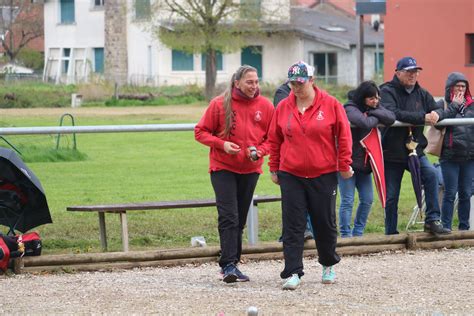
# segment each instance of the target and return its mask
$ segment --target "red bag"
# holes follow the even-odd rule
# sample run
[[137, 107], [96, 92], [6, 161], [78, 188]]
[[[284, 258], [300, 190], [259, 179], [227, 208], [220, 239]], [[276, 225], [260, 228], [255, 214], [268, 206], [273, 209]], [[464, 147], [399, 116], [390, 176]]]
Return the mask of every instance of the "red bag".
[[7, 236], [0, 233], [0, 270], [6, 271], [8, 267], [9, 259], [14, 258], [25, 256], [37, 256], [41, 255], [42, 246], [42, 242], [39, 234], [35, 232], [32, 232], [21, 235], [11, 236]]
[[6, 271], [7, 269], [10, 257], [10, 250], [6, 244], [1, 236], [0, 237], [0, 270]]
[[41, 255], [42, 246], [42, 242], [40, 237], [38, 233], [34, 232], [30, 232], [32, 233], [27, 233], [22, 235], [18, 235], [17, 238], [17, 242], [19, 246], [21, 242], [24, 246], [24, 256], [37, 256]]

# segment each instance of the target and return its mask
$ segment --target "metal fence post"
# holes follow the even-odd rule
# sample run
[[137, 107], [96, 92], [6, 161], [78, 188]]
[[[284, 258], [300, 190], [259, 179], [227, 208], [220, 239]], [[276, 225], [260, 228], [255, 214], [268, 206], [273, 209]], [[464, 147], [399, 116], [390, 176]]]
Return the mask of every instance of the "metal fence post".
[[470, 203], [471, 201], [470, 215], [469, 220], [470, 230], [474, 230], [474, 195], [472, 195], [471, 198]]
[[247, 220], [248, 242], [249, 245], [256, 245], [258, 242], [258, 208], [257, 204], [254, 203], [254, 199], [256, 196], [253, 197], [249, 209]]

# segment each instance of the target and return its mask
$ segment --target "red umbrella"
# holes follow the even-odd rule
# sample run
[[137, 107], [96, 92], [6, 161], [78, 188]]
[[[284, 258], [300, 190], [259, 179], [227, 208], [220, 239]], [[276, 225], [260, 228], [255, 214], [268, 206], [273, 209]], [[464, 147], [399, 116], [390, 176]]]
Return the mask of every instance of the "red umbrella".
[[370, 163], [372, 170], [374, 179], [380, 202], [383, 208], [385, 208], [386, 202], [386, 189], [385, 180], [384, 165], [382, 149], [380, 132], [377, 128], [373, 128], [365, 137], [360, 140], [361, 145], [366, 149], [367, 157], [368, 155]]

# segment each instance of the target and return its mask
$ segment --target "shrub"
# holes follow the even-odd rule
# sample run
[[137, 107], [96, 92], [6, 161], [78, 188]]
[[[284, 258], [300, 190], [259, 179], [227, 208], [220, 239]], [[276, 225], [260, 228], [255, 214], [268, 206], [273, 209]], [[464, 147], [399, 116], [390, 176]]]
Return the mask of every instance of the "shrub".
[[16, 58], [18, 62], [26, 67], [27, 67], [34, 70], [35, 72], [42, 71], [44, 67], [44, 57], [42, 53], [37, 51], [25, 48], [18, 53], [17, 58]]

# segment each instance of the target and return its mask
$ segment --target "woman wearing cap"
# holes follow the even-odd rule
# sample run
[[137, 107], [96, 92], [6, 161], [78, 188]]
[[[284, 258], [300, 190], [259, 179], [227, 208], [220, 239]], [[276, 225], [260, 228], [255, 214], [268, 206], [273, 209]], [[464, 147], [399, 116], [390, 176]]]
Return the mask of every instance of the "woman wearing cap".
[[[441, 220], [444, 228], [451, 230], [455, 197], [457, 192], [459, 200], [458, 206], [459, 230], [470, 230], [469, 220], [471, 205], [470, 201], [472, 192], [472, 181], [474, 177], [474, 125], [455, 125], [446, 127], [440, 159], [440, 161], [444, 184], [444, 192], [441, 211]], [[449, 73], [445, 87], [445, 99], [437, 102], [440, 107], [444, 107], [444, 102], [449, 105], [445, 113], [445, 118], [474, 118], [474, 103], [469, 88], [469, 83], [464, 75], [458, 72]]]
[[337, 171], [344, 178], [352, 177], [351, 158], [352, 141], [349, 122], [343, 107], [336, 99], [314, 85], [313, 73], [315, 68], [303, 62], [299, 62], [289, 67], [288, 78], [292, 90], [288, 98], [281, 101], [274, 114], [269, 132], [270, 154], [270, 169], [273, 182], [280, 185], [282, 200], [283, 246], [285, 266], [280, 275], [282, 279], [287, 279], [282, 289], [295, 290], [300, 284], [300, 279], [303, 274], [303, 260], [304, 234], [306, 222], [305, 213], [307, 209], [315, 232], [315, 240], [318, 253], [318, 261], [323, 266], [322, 283], [331, 283], [335, 281], [334, 265], [341, 260], [336, 252], [337, 233], [335, 212], [337, 181]]
[[218, 215], [218, 226], [221, 250], [221, 256], [219, 262], [223, 279], [227, 283], [249, 281], [248, 277], [241, 272], [236, 266], [240, 261], [242, 246], [242, 234], [246, 221], [248, 211], [259, 175], [262, 171], [263, 156], [268, 153], [267, 132], [273, 114], [274, 108], [271, 102], [259, 94], [259, 84], [257, 70], [251, 66], [243, 65], [233, 74], [228, 88], [224, 94], [213, 99], [210, 103], [205, 113], [195, 128], [195, 139], [199, 142], [210, 147], [210, 165], [209, 169], [212, 186], [215, 192]]

